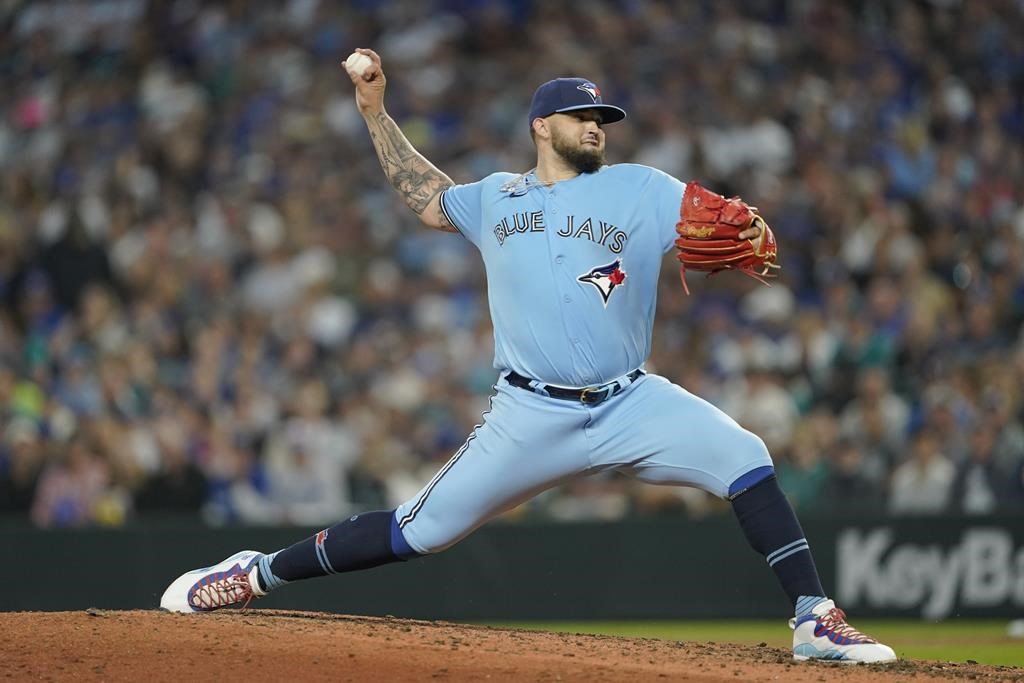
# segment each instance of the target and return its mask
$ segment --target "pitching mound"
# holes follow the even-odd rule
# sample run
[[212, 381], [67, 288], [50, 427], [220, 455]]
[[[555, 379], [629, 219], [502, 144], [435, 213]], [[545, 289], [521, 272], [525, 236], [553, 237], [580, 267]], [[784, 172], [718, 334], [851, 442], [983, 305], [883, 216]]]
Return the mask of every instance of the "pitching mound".
[[315, 613], [260, 610], [221, 612], [208, 615], [181, 615], [150, 611], [89, 611], [69, 613], [0, 613], [0, 659], [5, 676], [15, 680], [178, 681], [182, 680], [369, 681], [663, 681], [668, 680], [713, 681], [760, 680], [809, 681], [886, 681], [967, 679], [989, 681], [1024, 681], [1024, 669], [928, 662], [900, 662], [892, 665], [852, 666], [792, 662], [788, 651], [765, 647], [533, 632], [389, 618], [354, 617]]

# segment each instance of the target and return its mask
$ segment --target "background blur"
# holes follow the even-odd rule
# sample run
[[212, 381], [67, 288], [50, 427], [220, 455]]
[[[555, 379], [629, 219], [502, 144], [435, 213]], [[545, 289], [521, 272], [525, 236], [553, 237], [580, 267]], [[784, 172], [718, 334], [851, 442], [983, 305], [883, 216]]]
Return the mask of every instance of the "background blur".
[[[383, 176], [339, 62], [357, 45], [380, 51], [388, 78], [387, 109], [422, 152], [460, 183], [500, 170], [526, 171], [535, 159], [524, 119], [532, 90], [553, 76], [586, 75], [631, 116], [608, 130], [609, 161], [648, 164], [756, 203], [777, 232], [783, 270], [770, 290], [733, 273], [689, 281], [695, 295], [684, 297], [671, 255], [666, 263], [649, 368], [710, 399], [769, 443], [783, 488], [799, 510], [826, 587], [858, 616], [1021, 616], [1024, 602], [1024, 6], [1021, 0], [663, 2], [397, 1], [0, 0], [0, 545], [14, 561], [0, 562], [0, 608], [152, 607], [178, 572], [244, 548], [280, 548], [357, 510], [387, 508], [409, 498], [459, 446], [478, 420], [496, 376], [480, 258], [460, 237], [427, 230], [398, 202]], [[546, 493], [440, 556], [329, 582], [310, 582], [264, 600], [267, 606], [448, 618], [778, 617], [788, 606], [722, 503], [692, 489], [659, 488], [608, 475]]]
[[[526, 171], [534, 155], [524, 118], [535, 85], [559, 75], [586, 75], [630, 115], [608, 131], [609, 160], [648, 164], [757, 204], [779, 239], [783, 276], [770, 289], [734, 275], [689, 279], [695, 295], [684, 297], [672, 261], [666, 261], [650, 368], [708, 399], [766, 439], [785, 489], [803, 518], [943, 515], [1020, 528], [1024, 504], [1024, 4], [1020, 0], [659, 2], [631, 0], [560, 4], [527, 0], [289, 1], [0, 0], [0, 512], [42, 527], [119, 526], [159, 514], [189, 515], [208, 523], [326, 525], [356, 510], [394, 506], [413, 494], [464, 440], [485, 406], [495, 374], [481, 263], [473, 247], [458, 237], [425, 230], [393, 195], [381, 172], [340, 62], [358, 45], [378, 50], [388, 76], [387, 108], [419, 150], [460, 183], [499, 170]], [[728, 508], [698, 491], [650, 487], [610, 475], [542, 495], [509, 518], [576, 520], [716, 516]]]

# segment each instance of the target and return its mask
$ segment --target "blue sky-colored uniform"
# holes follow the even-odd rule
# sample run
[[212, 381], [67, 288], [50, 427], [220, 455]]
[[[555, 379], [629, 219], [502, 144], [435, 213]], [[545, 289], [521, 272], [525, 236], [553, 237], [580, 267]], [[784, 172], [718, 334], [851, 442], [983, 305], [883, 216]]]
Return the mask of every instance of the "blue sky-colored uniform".
[[[697, 486], [723, 498], [739, 476], [772, 463], [763, 442], [709, 403], [657, 375], [645, 374], [632, 382], [625, 376], [642, 366], [650, 351], [658, 280], [664, 254], [672, 248], [685, 184], [661, 171], [641, 165], [621, 163], [544, 187], [530, 174], [495, 173], [475, 183], [450, 187], [442, 193], [441, 208], [452, 224], [480, 250], [486, 269], [489, 304], [495, 335], [495, 368], [500, 372], [489, 412], [455, 455], [416, 496], [399, 507], [395, 515], [406, 541], [419, 553], [434, 552], [448, 547], [494, 516], [557, 484], [612, 468], [652, 483]], [[510, 385], [503, 377], [510, 370], [541, 385], [576, 388], [618, 381], [624, 388], [598, 406], [562, 400]]]
[[[673, 246], [684, 184], [661, 171], [636, 164], [621, 164], [545, 187], [535, 186], [521, 194], [502, 188], [518, 175], [498, 172], [476, 183], [448, 188], [441, 199], [448, 218], [480, 251], [486, 267], [490, 311], [495, 333], [495, 366], [560, 386], [579, 387], [608, 381], [642, 365], [650, 351], [658, 275], [663, 254]], [[623, 277], [582, 279], [594, 269], [618, 262]]]

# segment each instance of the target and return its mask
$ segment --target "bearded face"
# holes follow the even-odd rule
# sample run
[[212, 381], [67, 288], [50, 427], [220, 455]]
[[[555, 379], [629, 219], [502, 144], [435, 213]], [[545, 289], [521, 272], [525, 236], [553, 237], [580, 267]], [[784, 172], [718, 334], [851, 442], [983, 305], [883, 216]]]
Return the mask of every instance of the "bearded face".
[[568, 165], [579, 173], [592, 173], [597, 171], [606, 163], [603, 131], [593, 126], [586, 126], [584, 122], [569, 116], [570, 120], [566, 125], [551, 125], [551, 142], [553, 151], [559, 155]]

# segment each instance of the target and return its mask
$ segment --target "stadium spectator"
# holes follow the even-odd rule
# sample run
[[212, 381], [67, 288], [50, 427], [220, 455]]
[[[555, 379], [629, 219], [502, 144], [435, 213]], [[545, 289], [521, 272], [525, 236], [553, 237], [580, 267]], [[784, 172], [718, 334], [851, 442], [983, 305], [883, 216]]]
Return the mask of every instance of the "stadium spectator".
[[893, 471], [889, 501], [889, 510], [894, 514], [936, 514], [945, 510], [949, 503], [955, 472], [955, 466], [942, 450], [944, 445], [934, 433], [927, 429], [921, 428], [911, 441], [910, 457]]
[[[825, 495], [855, 502], [884, 497], [893, 511], [1024, 508], [1024, 109], [1024, 14], [1019, 3], [675, 3], [661, 0], [575, 4], [440, 1], [425, 13], [417, 3], [334, 3], [312, 0], [181, 3], [112, 0], [102, 3], [17, 3], [0, 29], [0, 367], [0, 506], [48, 524], [115, 523], [155, 511], [201, 512], [208, 521], [295, 521], [405, 499], [457, 449], [485, 407], [494, 377], [480, 264], [462, 239], [418, 232], [384, 188], [339, 63], [355, 45], [377, 44], [391, 65], [390, 110], [416, 146], [462, 181], [500, 168], [528, 170], [533, 146], [520, 126], [531, 85], [561, 73], [585, 73], [613, 93], [632, 112], [609, 152], [610, 161], [649, 163], [758, 204], [778, 235], [783, 270], [771, 290], [728, 274], [700, 282], [691, 298], [681, 295], [675, 268], [664, 267], [650, 366], [733, 413], [768, 439], [791, 497], [810, 508]], [[713, 508], [687, 494], [659, 499], [615, 478], [540, 499], [530, 514], [614, 515], [679, 506], [701, 515]]]
[[0, 453], [0, 511], [7, 514], [18, 513], [27, 513], [34, 497], [40, 472], [44, 464], [43, 442], [35, 422], [24, 418], [15, 418], [7, 423]]
[[821, 508], [833, 507], [845, 514], [877, 514], [882, 507], [884, 500], [884, 477], [888, 471], [886, 463], [877, 458], [873, 458], [853, 439], [842, 439], [837, 443], [832, 455], [828, 475], [821, 489], [821, 499], [828, 504]]
[[1011, 478], [1009, 472], [1000, 472], [996, 470], [994, 452], [996, 445], [995, 432], [989, 425], [981, 424], [972, 431], [966, 460], [959, 465], [952, 485], [950, 498], [951, 506], [954, 511], [974, 515], [983, 515], [992, 513], [1001, 505], [1004, 489]]
[[100, 506], [104, 496], [108, 494], [111, 481], [110, 469], [91, 443], [84, 437], [77, 437], [70, 442], [60, 457], [52, 461], [41, 474], [31, 511], [32, 521], [41, 526], [80, 526], [99, 521]]

